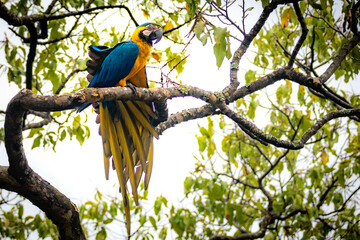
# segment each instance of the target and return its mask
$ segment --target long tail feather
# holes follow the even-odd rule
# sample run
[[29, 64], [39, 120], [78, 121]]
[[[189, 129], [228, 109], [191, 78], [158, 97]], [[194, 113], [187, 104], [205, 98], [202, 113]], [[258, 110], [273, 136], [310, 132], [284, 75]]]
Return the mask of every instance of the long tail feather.
[[[123, 155], [125, 160], [126, 166], [126, 171], [129, 177], [132, 188], [132, 191], [135, 203], [138, 205], [138, 198], [136, 186], [136, 181], [134, 171], [134, 164], [132, 158], [132, 154], [130, 151], [130, 145], [124, 129], [124, 124], [122, 120], [123, 119], [115, 119], [115, 126], [119, 142], [123, 151]], [[124, 176], [124, 168], [120, 168], [120, 170], [116, 165], [116, 170], [119, 176], [119, 174], [123, 174]], [[115, 163], [117, 160], [115, 157], [114, 159]]]
[[148, 104], [140, 101], [115, 101], [100, 103], [100, 129], [103, 140], [104, 160], [105, 175], [108, 180], [109, 174], [109, 160], [111, 156], [115, 167], [120, 185], [120, 191], [123, 197], [127, 229], [130, 235], [130, 209], [127, 191], [127, 181], [129, 180], [134, 201], [138, 206], [138, 197], [137, 188], [144, 172], [144, 176], [145, 189], [147, 189], [149, 184], [153, 162], [153, 137], [159, 137], [150, 122], [151, 118], [156, 117]]
[[145, 190], [149, 188], [148, 187], [151, 175], [153, 164], [153, 139], [151, 135], [149, 135], [144, 137], [144, 141], [145, 141], [149, 142], [147, 143], [149, 147], [148, 148], [147, 168], [145, 174], [145, 179], [144, 183], [145, 187]]
[[[126, 215], [126, 222], [128, 234], [130, 236], [131, 217], [130, 219], [130, 208], [126, 188], [126, 183], [123, 172], [124, 167], [122, 163], [118, 137], [116, 136], [117, 132], [112, 119], [109, 112], [109, 108], [101, 103], [100, 106], [100, 115], [104, 114], [104, 117], [100, 117], [100, 124], [104, 125], [104, 131], [101, 133], [109, 136], [109, 140], [111, 151], [112, 152], [118, 178], [120, 185], [121, 193], [123, 197], [123, 203]], [[105, 121], [101, 122], [101, 120], [102, 119]]]
[[109, 177], [109, 160], [112, 155], [111, 150], [109, 139], [109, 135], [108, 130], [106, 127], [107, 125], [105, 124], [106, 120], [107, 122], [106, 117], [111, 117], [107, 115], [106, 114], [104, 111], [104, 107], [102, 103], [101, 102], [99, 107], [100, 113], [100, 127], [103, 145], [104, 164], [105, 176], [108, 181]]
[[[138, 156], [142, 165], [143, 169], [146, 169], [146, 158], [143, 145], [139, 134], [139, 131], [136, 120], [129, 110], [127, 109], [126, 104], [121, 101], [117, 102], [120, 108], [121, 113], [125, 123], [128, 129], [136, 150]], [[136, 162], [133, 163], [136, 164]]]
[[133, 102], [129, 101], [127, 101], [127, 107], [128, 105], [130, 109], [134, 114], [134, 115], [141, 124], [144, 127], [150, 131], [152, 135], [158, 139], [159, 138], [157, 133], [152, 126], [149, 121], [149, 120], [144, 114]]

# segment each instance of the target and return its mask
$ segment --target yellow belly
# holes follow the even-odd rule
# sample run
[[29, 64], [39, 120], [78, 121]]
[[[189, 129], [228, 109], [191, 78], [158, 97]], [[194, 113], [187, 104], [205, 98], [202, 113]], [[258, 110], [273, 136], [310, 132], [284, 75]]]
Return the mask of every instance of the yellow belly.
[[[128, 76], [120, 80], [116, 85], [116, 86], [120, 86], [122, 87], [126, 86], [127, 81], [134, 77], [141, 70], [145, 67], [147, 60], [149, 54], [151, 49], [151, 46], [145, 43], [142, 43], [136, 42], [139, 47], [139, 55], [132, 69], [128, 75]], [[146, 76], [144, 76], [145, 79], [142, 79], [142, 84], [140, 85], [133, 83], [134, 85], [138, 87], [146, 87], [146, 81]], [[145, 86], [144, 86], [144, 82], [145, 82]]]

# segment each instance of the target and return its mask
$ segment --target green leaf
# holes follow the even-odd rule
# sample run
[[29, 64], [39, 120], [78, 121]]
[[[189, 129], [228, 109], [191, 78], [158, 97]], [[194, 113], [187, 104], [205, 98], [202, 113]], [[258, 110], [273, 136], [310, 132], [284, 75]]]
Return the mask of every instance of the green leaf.
[[104, 227], [101, 227], [101, 229], [96, 235], [95, 240], [106, 240], [107, 234], [107, 233]]
[[78, 59], [77, 64], [78, 64], [78, 68], [81, 70], [85, 70], [87, 68], [86, 64], [87, 60], [85, 59]]
[[216, 43], [220, 43], [225, 41], [225, 39], [228, 35], [227, 28], [214, 27], [214, 33], [213, 33]]
[[273, 122], [271, 123], [275, 125], [278, 121], [277, 120], [277, 116], [275, 111], [272, 111], [270, 115], [270, 121]]
[[310, 5], [315, 9], [322, 10], [322, 8], [321, 4], [315, 3], [311, 1], [310, 0]]
[[223, 61], [226, 54], [226, 43], [222, 42], [223, 43], [216, 43], [213, 48], [216, 59], [216, 65], [219, 67], [221, 67]]
[[264, 240], [272, 240], [276, 239], [276, 236], [271, 232], [270, 232], [266, 234], [264, 238]]
[[33, 142], [31, 149], [33, 149], [40, 146], [40, 141], [42, 137], [42, 135], [40, 135], [36, 137]]
[[204, 47], [206, 45], [207, 41], [207, 40], [210, 35], [211, 34], [207, 33], [205, 34], [201, 37], [199, 39], [203, 45]]
[[207, 138], [210, 138], [210, 135], [207, 129], [203, 127], [200, 127], [200, 133]]
[[190, 191], [195, 182], [193, 178], [191, 177], [186, 177], [185, 182], [184, 180], [184, 185], [185, 193], [191, 192]]
[[80, 127], [80, 124], [81, 118], [79, 114], [74, 118], [73, 123], [72, 125], [74, 129], [76, 129]]
[[225, 129], [224, 128], [226, 125], [225, 118], [224, 120], [224, 115], [220, 114], [219, 128], [221, 129]]
[[206, 148], [207, 144], [206, 137], [202, 136], [198, 137], [197, 138], [199, 147], [199, 151], [201, 152], [205, 152], [204, 151]]
[[147, 217], [146, 215], [140, 215], [139, 220], [140, 225], [144, 225], [146, 223]]
[[269, 62], [265, 56], [266, 55], [262, 55], [261, 60], [263, 63], [263, 67], [266, 68], [269, 64]]
[[154, 209], [155, 215], [158, 215], [160, 212], [162, 204], [165, 204], [163, 205], [167, 206], [167, 199], [165, 197], [161, 196], [159, 197], [157, 197], [154, 203]]
[[300, 104], [300, 105], [304, 105], [306, 104], [305, 99], [305, 89], [303, 85], [299, 85], [298, 92], [298, 93], [297, 97]]
[[205, 25], [206, 25], [205, 22], [201, 21], [198, 21], [194, 28], [194, 32], [197, 38], [200, 39], [202, 33], [204, 33]]
[[217, 65], [219, 68], [222, 64], [223, 60], [226, 55], [228, 55], [227, 50], [227, 46], [228, 44], [227, 39], [229, 35], [227, 28], [220, 28], [214, 27], [214, 31], [213, 33], [215, 41], [215, 44], [213, 48], [216, 59]]
[[24, 208], [22, 204], [20, 203], [18, 206], [18, 216], [21, 220], [22, 219], [24, 211]]
[[60, 135], [60, 136], [59, 140], [62, 141], [66, 138], [66, 131], [67, 130], [63, 129]]
[[268, 5], [270, 0], [261, 0], [262, 4], [263, 9], [264, 8]]
[[161, 240], [165, 240], [167, 236], [167, 227], [165, 226], [164, 225], [160, 231], [159, 236], [159, 237]]
[[249, 110], [248, 110], [247, 114], [249, 118], [254, 119], [255, 117], [255, 112], [258, 105], [259, 105], [258, 100], [254, 101], [251, 101], [249, 106]]
[[149, 216], [150, 223], [151, 223], [155, 230], [157, 230], [157, 226], [156, 221], [154, 218], [155, 217]]
[[250, 70], [248, 70], [245, 74], [245, 81], [247, 85], [249, 83], [256, 80], [256, 71]]
[[118, 208], [115, 203], [112, 202], [110, 205], [109, 212], [112, 218], [114, 218], [117, 214]]

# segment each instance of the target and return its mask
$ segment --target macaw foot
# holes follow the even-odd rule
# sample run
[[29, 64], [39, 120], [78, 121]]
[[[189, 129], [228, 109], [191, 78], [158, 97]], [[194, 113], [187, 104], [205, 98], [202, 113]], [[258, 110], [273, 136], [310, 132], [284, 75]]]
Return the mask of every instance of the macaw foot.
[[129, 87], [135, 95], [136, 91], [136, 86], [129, 82], [130, 83], [127, 83], [125, 87]]

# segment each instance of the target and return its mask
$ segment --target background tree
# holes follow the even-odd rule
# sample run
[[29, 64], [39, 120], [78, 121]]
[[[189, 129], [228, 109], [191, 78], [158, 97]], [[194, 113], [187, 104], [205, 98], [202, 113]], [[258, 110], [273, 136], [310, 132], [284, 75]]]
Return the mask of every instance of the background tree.
[[[360, 53], [359, 12], [360, 1], [289, 1], [283, 0], [261, 1], [262, 7], [252, 8], [247, 1], [175, 1], [170, 4], [153, 1], [134, 3], [130, 2], [76, 1], [53, 1], [48, 5], [39, 1], [0, 2], [0, 15], [7, 23], [14, 34], [26, 45], [14, 44], [5, 36], [3, 44], [7, 65], [3, 65], [9, 81], [27, 89], [20, 91], [10, 102], [5, 113], [5, 143], [10, 165], [1, 167], [0, 188], [18, 193], [37, 205], [57, 227], [59, 235], [64, 239], [84, 239], [86, 234], [82, 229], [81, 222], [91, 218], [96, 224], [98, 238], [106, 237], [107, 225], [111, 224], [121, 206], [115, 199], [105, 201], [100, 193], [95, 200], [77, 208], [71, 201], [29, 168], [22, 146], [22, 131], [30, 129], [28, 137], [33, 139], [33, 148], [41, 146], [55, 148], [58, 141], [74, 137], [81, 143], [88, 137], [90, 131], [80, 116], [71, 111], [66, 111], [87, 102], [120, 99], [137, 99], [147, 101], [156, 101], [188, 96], [203, 100], [204, 106], [184, 110], [173, 114], [155, 129], [160, 133], [182, 122], [217, 115], [208, 119], [208, 127], [200, 127], [197, 137], [200, 151], [195, 170], [184, 182], [185, 196], [194, 202], [193, 208], [168, 207], [167, 199], [160, 197], [154, 203], [154, 213], [144, 212], [142, 207], [134, 208], [134, 214], [138, 216], [139, 227], [134, 234], [138, 237], [166, 239], [168, 227], [180, 238], [247, 239], [264, 238], [339, 238], [356, 239], [360, 236], [358, 199], [360, 165], [359, 150], [359, 119], [360, 115], [358, 91], [351, 92], [349, 86], [358, 75]], [[78, 90], [88, 85], [82, 72], [85, 68], [84, 52], [90, 44], [112, 45], [128, 37], [128, 32], [138, 21], [135, 16], [136, 11], [165, 26], [165, 38], [171, 41], [171, 48], [154, 50], [151, 61], [160, 73], [161, 78], [155, 81], [163, 88], [138, 89], [135, 95], [130, 89], [94, 89]], [[195, 37], [204, 45], [211, 44], [218, 68], [226, 63], [230, 66], [230, 75], [218, 80], [228, 83], [224, 89], [215, 92], [177, 83], [171, 72], [181, 73], [186, 67], [185, 49]], [[126, 31], [109, 28], [101, 32], [97, 25], [102, 13], [109, 11], [121, 12], [128, 21]], [[12, 215], [7, 211], [6, 219], [23, 219], [21, 205], [17, 203]], [[49, 231], [39, 237], [57, 234], [45, 219], [33, 217], [48, 227]], [[246, 22], [253, 15], [257, 16], [255, 23], [250, 25]], [[244, 66], [245, 54], [254, 64]], [[187, 43], [184, 39], [186, 26], [190, 37]], [[239, 69], [247, 72], [239, 79]], [[41, 225], [33, 223], [32, 231]], [[51, 122], [51, 128], [42, 128]], [[79, 54], [74, 54], [75, 47]]]

